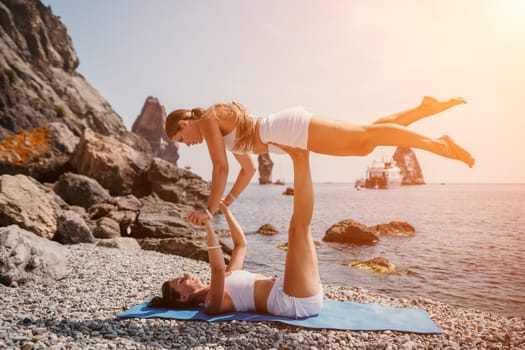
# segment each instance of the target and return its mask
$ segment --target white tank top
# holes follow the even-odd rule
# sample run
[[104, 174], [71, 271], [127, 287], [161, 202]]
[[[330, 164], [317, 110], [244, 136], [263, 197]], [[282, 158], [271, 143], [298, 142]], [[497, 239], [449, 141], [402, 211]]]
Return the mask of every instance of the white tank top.
[[230, 275], [225, 278], [225, 283], [224, 287], [225, 291], [231, 298], [236, 311], [242, 312], [247, 311], [255, 311], [255, 302], [254, 289], [256, 274], [243, 270], [233, 270]]

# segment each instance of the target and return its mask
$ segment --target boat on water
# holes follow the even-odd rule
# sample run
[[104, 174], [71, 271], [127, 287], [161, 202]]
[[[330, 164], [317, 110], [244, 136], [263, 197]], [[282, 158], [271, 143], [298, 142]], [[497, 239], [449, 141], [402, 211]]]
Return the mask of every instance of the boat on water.
[[364, 184], [364, 188], [384, 189], [396, 187], [401, 186], [402, 181], [402, 177], [401, 170], [396, 164], [395, 160], [382, 161], [378, 161], [374, 160], [371, 165], [367, 168], [366, 177]]

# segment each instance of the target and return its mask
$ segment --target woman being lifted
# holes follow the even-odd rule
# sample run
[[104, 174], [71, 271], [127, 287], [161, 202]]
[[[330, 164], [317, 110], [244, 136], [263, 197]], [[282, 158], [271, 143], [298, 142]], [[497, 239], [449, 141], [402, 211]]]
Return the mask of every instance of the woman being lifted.
[[474, 158], [447, 135], [435, 139], [422, 135], [407, 128], [411, 123], [465, 102], [459, 98], [442, 101], [427, 96], [416, 108], [378, 119], [372, 125], [355, 125], [348, 122], [326, 119], [315, 116], [301, 107], [290, 108], [263, 118], [254, 118], [248, 115], [244, 107], [236, 103], [215, 105], [206, 110], [199, 108], [188, 110], [183, 109], [174, 111], [168, 115], [165, 127], [168, 137], [174, 141], [184, 143], [188, 146], [206, 142], [213, 166], [211, 191], [205, 211], [196, 210], [188, 217], [193, 224], [200, 224], [217, 210], [225, 191], [228, 175], [227, 149], [233, 152], [241, 167], [240, 172], [228, 195], [224, 199], [226, 205], [230, 205], [249, 183], [255, 171], [255, 165], [249, 154], [276, 153], [283, 153], [283, 146], [301, 149], [321, 154], [340, 156], [364, 156], [372, 152], [376, 146], [393, 146], [422, 149], [441, 156], [461, 161], [470, 167], [474, 166]]

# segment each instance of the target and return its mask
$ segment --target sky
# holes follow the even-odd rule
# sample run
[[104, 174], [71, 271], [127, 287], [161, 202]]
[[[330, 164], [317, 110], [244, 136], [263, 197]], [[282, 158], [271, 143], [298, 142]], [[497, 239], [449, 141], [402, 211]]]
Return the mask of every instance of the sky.
[[[357, 124], [369, 124], [377, 118], [417, 106], [425, 94], [440, 98], [463, 97], [468, 103], [415, 123], [409, 128], [432, 137], [448, 134], [474, 155], [477, 164], [471, 170], [461, 162], [439, 157], [423, 150], [415, 150], [427, 182], [525, 182], [525, 76], [525, 0], [397, 0], [347, 0], [275, 0], [255, 1], [233, 0], [150, 0], [93, 0], [87, 1], [43, 0], [66, 26], [80, 60], [78, 71], [111, 104], [129, 130], [148, 96], [157, 96], [168, 112], [178, 108], [207, 107], [215, 103], [236, 101], [244, 104], [252, 115], [263, 116], [291, 106], [302, 105], [317, 116], [348, 121]], [[396, 148], [382, 146], [366, 157], [339, 157], [312, 155], [312, 177], [315, 182], [352, 182], [363, 176], [372, 160], [391, 156]], [[189, 148], [181, 144], [179, 166], [187, 166], [207, 180], [211, 179], [211, 164], [205, 144]], [[274, 176], [289, 182], [293, 180], [292, 164], [287, 156], [274, 156]], [[230, 181], [235, 179], [239, 167], [230, 155]]]

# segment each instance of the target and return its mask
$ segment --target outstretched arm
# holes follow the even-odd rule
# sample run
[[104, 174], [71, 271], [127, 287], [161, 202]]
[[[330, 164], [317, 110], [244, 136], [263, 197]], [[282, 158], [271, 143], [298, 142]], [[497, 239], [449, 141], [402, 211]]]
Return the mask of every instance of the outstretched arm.
[[[201, 132], [206, 142], [210, 156], [213, 165], [211, 191], [208, 199], [207, 208], [211, 214], [216, 213], [220, 201], [225, 191], [228, 174], [228, 164], [224, 142], [219, 126], [218, 119], [213, 115], [214, 111], [213, 106], [205, 113], [210, 115], [205, 115], [200, 123]], [[188, 217], [189, 221], [196, 225], [203, 225], [204, 221], [208, 219], [208, 215], [204, 211], [198, 210], [191, 213]]]
[[211, 272], [211, 279], [210, 288], [205, 301], [206, 312], [211, 313], [220, 313], [222, 310], [222, 303], [224, 295], [225, 266], [223, 253], [218, 238], [217, 238], [210, 220], [206, 220], [205, 225], [207, 236], [208, 250], [208, 254]]
[[233, 215], [222, 200], [219, 205], [219, 208], [224, 215], [229, 226], [231, 233], [231, 237], [234, 245], [229, 265], [227, 266], [226, 271], [241, 270], [243, 267], [247, 249], [247, 241], [243, 231], [241, 227]]
[[249, 154], [234, 154], [234, 156], [239, 163], [241, 167], [241, 169], [234, 184], [230, 190], [229, 195], [224, 198], [224, 201], [227, 206], [231, 205], [236, 198], [241, 194], [250, 182], [254, 175], [256, 170], [255, 162]]

